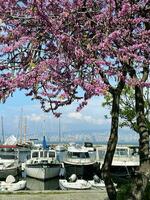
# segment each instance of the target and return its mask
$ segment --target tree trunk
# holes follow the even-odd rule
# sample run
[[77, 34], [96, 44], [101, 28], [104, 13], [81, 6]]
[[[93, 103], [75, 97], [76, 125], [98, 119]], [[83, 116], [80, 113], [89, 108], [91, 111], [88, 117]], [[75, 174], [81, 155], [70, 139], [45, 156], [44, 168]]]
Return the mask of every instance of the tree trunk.
[[135, 175], [134, 184], [131, 195], [131, 199], [138, 200], [142, 200], [148, 181], [148, 180], [150, 173], [149, 153], [149, 133], [148, 129], [146, 125], [146, 121], [144, 111], [144, 104], [143, 93], [142, 89], [138, 86], [136, 86], [135, 89], [135, 97], [136, 107], [137, 123], [139, 131], [139, 149], [140, 163], [140, 167], [138, 173]]
[[108, 195], [110, 200], [116, 200], [116, 194], [117, 196], [116, 190], [112, 181], [111, 176], [110, 170], [113, 158], [113, 157], [116, 147], [118, 139], [118, 132], [119, 114], [119, 108], [120, 94], [118, 91], [114, 91], [112, 94], [113, 98], [112, 107], [111, 116], [112, 114], [111, 129], [110, 136], [108, 141], [106, 154], [105, 156], [104, 163], [102, 169], [102, 178], [104, 179]]

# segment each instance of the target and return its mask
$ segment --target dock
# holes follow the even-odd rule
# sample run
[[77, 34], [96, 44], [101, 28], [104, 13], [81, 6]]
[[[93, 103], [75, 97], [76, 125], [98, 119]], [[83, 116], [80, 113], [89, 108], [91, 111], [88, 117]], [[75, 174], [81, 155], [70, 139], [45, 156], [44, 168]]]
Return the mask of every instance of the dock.
[[23, 190], [25, 191], [15, 192], [10, 193], [2, 192], [0, 194], [0, 200], [21, 200], [19, 199], [26, 200], [58, 200], [62, 199], [65, 200], [96, 200], [108, 200], [108, 198], [107, 194], [105, 190], [86, 190], [82, 191], [76, 190], [72, 190], [66, 191], [58, 190], [48, 191], [50, 190], [40, 191], [31, 191]]

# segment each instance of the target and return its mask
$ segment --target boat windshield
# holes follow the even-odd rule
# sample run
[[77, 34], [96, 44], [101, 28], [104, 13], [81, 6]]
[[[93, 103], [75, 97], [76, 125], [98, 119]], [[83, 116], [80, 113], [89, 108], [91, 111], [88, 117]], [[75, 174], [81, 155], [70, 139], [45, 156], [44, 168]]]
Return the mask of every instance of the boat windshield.
[[128, 156], [128, 149], [123, 149], [119, 148], [121, 149], [116, 149], [114, 156]]
[[89, 153], [87, 152], [68, 152], [68, 157], [71, 158], [89, 158]]
[[0, 158], [3, 159], [17, 159], [16, 155], [10, 155], [2, 154], [4, 155], [0, 155]]

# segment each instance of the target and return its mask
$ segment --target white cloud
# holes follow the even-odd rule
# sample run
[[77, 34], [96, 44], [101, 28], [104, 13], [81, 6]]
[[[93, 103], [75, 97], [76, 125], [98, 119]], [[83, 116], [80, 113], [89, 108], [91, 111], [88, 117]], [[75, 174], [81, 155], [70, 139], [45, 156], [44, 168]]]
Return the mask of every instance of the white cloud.
[[34, 122], [39, 122], [47, 119], [49, 117], [43, 114], [36, 114], [32, 113], [32, 114], [26, 116], [27, 118], [27, 120]]
[[77, 112], [72, 112], [68, 114], [67, 117], [71, 119], [78, 120], [83, 121], [81, 122], [86, 122], [92, 124], [100, 125], [101, 124], [105, 124], [108, 123], [106, 124], [110, 123], [109, 120], [103, 119], [102, 118], [98, 119], [97, 119], [89, 115], [85, 115], [81, 113]]
[[81, 120], [82, 118], [82, 114], [78, 112], [72, 112], [68, 114], [68, 117], [72, 119], [74, 119]]

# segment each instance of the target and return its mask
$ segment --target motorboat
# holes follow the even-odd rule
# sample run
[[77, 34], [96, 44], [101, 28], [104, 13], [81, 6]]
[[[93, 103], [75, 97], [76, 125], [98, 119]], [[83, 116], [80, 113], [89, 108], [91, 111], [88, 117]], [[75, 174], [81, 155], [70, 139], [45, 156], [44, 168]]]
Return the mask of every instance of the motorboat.
[[60, 162], [56, 159], [56, 151], [51, 149], [37, 149], [35, 150], [31, 150], [31, 158], [26, 161], [25, 164], [25, 171], [27, 176], [42, 180], [44, 180], [52, 178], [59, 176], [59, 174], [61, 166]]
[[70, 180], [64, 179], [60, 179], [59, 181], [59, 185], [60, 189], [65, 190], [84, 190], [91, 189], [91, 185], [88, 181], [81, 179], [77, 179], [77, 176], [75, 174], [71, 174], [73, 175], [68, 179]]
[[66, 170], [66, 176], [69, 177], [73, 174], [75, 174], [80, 178], [85, 178], [83, 179], [90, 178], [89, 176], [93, 177], [94, 174], [96, 169], [97, 163], [95, 157], [91, 156], [90, 155], [89, 151], [85, 148], [81, 146], [77, 145], [72, 145], [68, 147], [67, 152], [63, 161], [64, 162], [64, 166]]
[[[99, 179], [99, 175], [98, 177], [96, 174], [94, 175], [92, 180], [88, 180], [88, 181], [91, 185], [92, 190], [93, 189], [106, 190], [106, 188], [104, 180], [103, 181], [100, 177]], [[115, 183], [113, 183], [116, 188], [117, 186], [117, 184]]]
[[17, 182], [14, 181], [16, 181], [14, 177], [15, 176], [9, 175], [6, 179], [6, 181], [4, 181], [0, 182], [0, 191], [7, 191], [11, 192], [12, 191], [16, 191], [25, 189], [26, 185], [26, 180], [21, 180]]
[[[129, 176], [140, 166], [140, 162], [138, 153], [138, 149], [136, 147], [132, 146], [117, 146], [113, 157], [111, 168], [111, 173], [120, 176], [125, 176], [129, 175]], [[99, 156], [99, 160], [101, 164], [101, 166], [103, 165], [105, 153], [106, 153], [106, 147], [104, 146], [102, 146], [97, 149], [99, 151], [97, 155]]]
[[92, 189], [97, 189], [106, 190], [105, 184], [103, 180], [101, 179], [96, 175], [94, 175], [92, 180], [88, 180], [88, 181], [91, 185]]
[[9, 175], [11, 175], [16, 176], [18, 173], [20, 169], [20, 163], [18, 157], [15, 152], [4, 152], [6, 151], [2, 152], [1, 150], [0, 155], [0, 179], [4, 179]]

